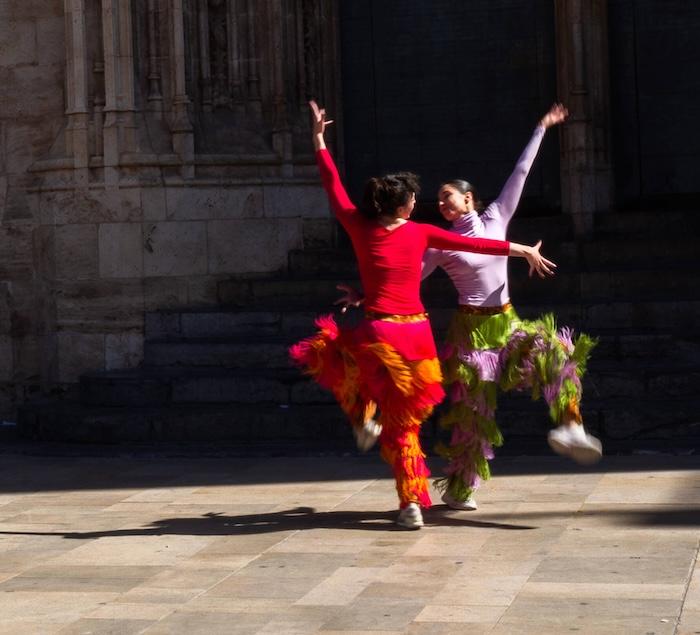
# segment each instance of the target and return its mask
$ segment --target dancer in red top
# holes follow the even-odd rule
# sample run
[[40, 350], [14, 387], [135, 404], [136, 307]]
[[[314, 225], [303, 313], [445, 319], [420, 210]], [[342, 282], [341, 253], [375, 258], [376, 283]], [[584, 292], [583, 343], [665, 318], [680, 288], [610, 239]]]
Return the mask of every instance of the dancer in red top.
[[[318, 333], [290, 348], [291, 358], [321, 385], [331, 390], [352, 423], [360, 447], [366, 450], [379, 435], [382, 456], [393, 468], [401, 508], [397, 524], [414, 530], [423, 524], [420, 508], [431, 506], [427, 478], [429, 474], [418, 438], [420, 426], [444, 396], [441, 371], [429, 322], [419, 296], [422, 256], [428, 247], [524, 257], [540, 275], [551, 274], [555, 265], [540, 255], [539, 248], [496, 240], [463, 237], [432, 226], [409, 221], [419, 189], [417, 177], [409, 172], [369, 179], [360, 211], [349, 199], [324, 141], [324, 128], [332, 122], [325, 120], [325, 111], [311, 101], [313, 116], [313, 139], [322, 182], [328, 194], [332, 210], [349, 235], [356, 255], [365, 295], [365, 319], [356, 328], [339, 328], [331, 315], [317, 319]], [[378, 407], [380, 413], [379, 424], [373, 420]]]

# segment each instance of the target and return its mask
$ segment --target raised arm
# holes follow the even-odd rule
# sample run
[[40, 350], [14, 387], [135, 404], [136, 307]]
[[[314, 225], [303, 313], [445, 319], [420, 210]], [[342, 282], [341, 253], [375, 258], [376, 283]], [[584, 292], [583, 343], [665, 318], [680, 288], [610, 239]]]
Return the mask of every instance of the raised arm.
[[540, 255], [541, 240], [534, 247], [513, 242], [463, 236], [429, 225], [424, 225], [428, 247], [440, 249], [448, 249], [458, 251], [468, 251], [492, 255], [519, 257], [526, 258], [530, 266], [529, 276], [536, 272], [541, 278], [547, 275], [553, 275], [556, 264]]
[[326, 114], [325, 109], [319, 107], [312, 99], [309, 103], [312, 113], [312, 136], [314, 147], [316, 151], [316, 157], [323, 186], [328, 195], [333, 212], [340, 217], [349, 213], [356, 212], [356, 208], [350, 200], [342, 183], [336, 166], [325, 144], [324, 133], [327, 126], [331, 124], [333, 120], [326, 120]]
[[547, 128], [560, 123], [564, 121], [568, 115], [568, 110], [561, 104], [554, 104], [539, 122], [531, 138], [517, 162], [514, 170], [506, 182], [498, 197], [489, 207], [489, 211], [501, 219], [503, 223], [508, 223], [515, 212], [521, 197], [528, 174], [537, 155]]

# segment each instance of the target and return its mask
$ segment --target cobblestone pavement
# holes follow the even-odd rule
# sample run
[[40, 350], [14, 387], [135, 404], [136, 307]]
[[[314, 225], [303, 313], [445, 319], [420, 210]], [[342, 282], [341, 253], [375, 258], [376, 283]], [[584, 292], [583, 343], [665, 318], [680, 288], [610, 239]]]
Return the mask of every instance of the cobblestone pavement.
[[376, 455], [268, 458], [129, 456], [38, 456], [9, 451], [0, 457], [0, 633], [124, 634], [311, 633], [511, 634], [522, 633], [647, 634], [700, 633], [700, 573], [697, 562], [700, 533], [700, 457], [648, 456], [608, 457], [596, 468], [579, 468], [555, 457], [500, 458], [494, 462], [496, 477], [479, 491], [477, 512], [455, 512], [438, 503], [426, 515], [426, 527], [419, 531], [399, 531], [394, 525], [396, 497], [387, 469]]

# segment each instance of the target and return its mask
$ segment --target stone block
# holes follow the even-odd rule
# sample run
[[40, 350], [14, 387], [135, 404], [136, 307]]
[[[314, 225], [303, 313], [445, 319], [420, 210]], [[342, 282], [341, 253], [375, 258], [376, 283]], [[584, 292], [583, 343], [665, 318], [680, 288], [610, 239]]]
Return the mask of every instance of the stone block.
[[164, 339], [172, 337], [181, 337], [180, 313], [175, 313], [155, 311], [146, 313], [145, 318], [145, 337], [150, 340], [159, 339]]
[[166, 220], [167, 205], [166, 198], [166, 190], [159, 186], [154, 187], [144, 187], [141, 191], [141, 202], [143, 217], [143, 221], [162, 221]]
[[180, 308], [188, 305], [188, 286], [186, 278], [170, 277], [147, 277], [142, 280], [144, 293], [143, 306], [144, 310], [149, 311], [154, 311], [162, 309]]
[[45, 354], [44, 347], [44, 337], [37, 335], [29, 335], [27, 336], [14, 338], [14, 365], [13, 374], [15, 381], [36, 381], [41, 375], [42, 360]]
[[166, 192], [167, 200], [166, 204], [168, 220], [199, 220], [222, 219], [259, 218], [263, 215], [263, 193], [260, 187], [240, 186], [238, 187], [217, 187], [169, 188]]
[[202, 222], [161, 222], [144, 225], [144, 276], [165, 276], [198, 275], [207, 273], [207, 231], [206, 224]]
[[289, 250], [300, 248], [302, 243], [301, 222], [297, 219], [262, 219], [260, 220], [240, 221], [232, 220], [208, 222], [209, 273], [246, 273], [269, 272], [287, 268]]
[[103, 370], [105, 361], [105, 340], [104, 335], [100, 334], [64, 331], [58, 333], [59, 375], [58, 379], [62, 382], [76, 382], [81, 374], [88, 371]]
[[237, 376], [182, 378], [173, 382], [172, 394], [174, 403], [264, 403], [268, 402], [283, 403], [288, 402], [288, 388], [281, 382], [272, 378]]
[[[0, 66], [11, 67], [11, 66], [32, 65], [37, 63], [37, 38], [36, 21], [29, 19], [14, 19], [6, 22], [2, 27], [0, 35]], [[62, 53], [65, 54], [62, 48]]]
[[304, 249], [314, 249], [332, 246], [336, 233], [336, 226], [335, 221], [328, 219], [304, 219], [302, 224], [303, 242]]
[[5, 279], [28, 278], [33, 277], [33, 247], [32, 228], [30, 224], [21, 222], [3, 224], [0, 228], [0, 253], [2, 257], [0, 261], [0, 278]]
[[143, 273], [143, 250], [142, 225], [138, 223], [106, 223], [100, 225], [98, 234], [99, 254], [99, 273], [101, 278], [140, 278]]
[[332, 216], [329, 206], [327, 195], [321, 186], [311, 185], [293, 186], [289, 183], [271, 186], [265, 186], [263, 190], [264, 202], [264, 214], [266, 218], [328, 218]]
[[143, 354], [144, 338], [141, 333], [120, 333], [105, 335], [105, 367], [107, 370], [116, 369], [136, 368], [143, 361]]
[[279, 332], [281, 314], [274, 312], [233, 312], [213, 311], [211, 312], [186, 312], [181, 314], [180, 320], [182, 336], [188, 338], [223, 338], [244, 335], [258, 336], [264, 334], [275, 334]]
[[0, 382], [8, 382], [12, 380], [14, 376], [14, 363], [13, 344], [12, 337], [8, 335], [0, 335]]
[[143, 328], [144, 294], [140, 280], [95, 280], [80, 282], [64, 281], [56, 285], [56, 318], [58, 325], [64, 329], [86, 333], [119, 333], [129, 330], [139, 330]]
[[41, 44], [38, 48], [38, 61], [39, 65], [54, 65], [63, 66], [65, 63], [65, 18], [61, 15], [47, 15], [42, 12], [42, 16], [36, 20], [36, 25], [37, 41]]
[[324, 403], [332, 403], [335, 401], [331, 392], [319, 386], [317, 383], [310, 380], [297, 381], [293, 386], [292, 385], [290, 403], [295, 404]]
[[188, 298], [188, 306], [212, 306], [218, 304], [218, 284], [219, 280], [214, 276], [192, 276], [187, 278]]
[[0, 83], [4, 88], [0, 93], [0, 110], [5, 118], [20, 119], [26, 118], [28, 114], [34, 117], [47, 117], [40, 123], [44, 125], [53, 125], [55, 131], [62, 118], [65, 106], [64, 97], [63, 74], [56, 72], [53, 67], [34, 66], [30, 65], [12, 66], [0, 65]]
[[138, 189], [132, 188], [128, 189], [124, 188], [118, 189], [107, 188], [102, 190], [82, 190], [47, 192], [41, 198], [39, 211], [42, 222], [59, 224], [140, 222], [142, 218], [140, 193]]
[[96, 225], [63, 225], [55, 228], [55, 254], [56, 278], [61, 279], [77, 280], [97, 278], [98, 273], [98, 229]]

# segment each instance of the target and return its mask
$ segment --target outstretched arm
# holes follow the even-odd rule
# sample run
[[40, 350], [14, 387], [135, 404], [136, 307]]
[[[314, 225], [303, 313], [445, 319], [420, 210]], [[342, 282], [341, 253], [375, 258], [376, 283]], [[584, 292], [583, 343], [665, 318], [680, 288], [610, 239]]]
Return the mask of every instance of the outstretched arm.
[[498, 197], [489, 207], [504, 223], [508, 223], [515, 212], [521, 197], [527, 177], [539, 150], [544, 135], [547, 128], [561, 123], [568, 117], [568, 111], [562, 104], [558, 103], [552, 106], [539, 122], [531, 138], [517, 162], [514, 170], [506, 182]]
[[323, 186], [328, 195], [332, 210], [339, 218], [351, 212], [355, 212], [356, 208], [350, 200], [342, 183], [336, 166], [325, 144], [324, 133], [327, 126], [331, 124], [333, 120], [326, 120], [326, 114], [325, 109], [319, 107], [312, 99], [309, 103], [312, 113], [312, 139], [316, 153], [316, 157]]
[[548, 275], [553, 275], [556, 264], [540, 255], [541, 240], [534, 247], [513, 242], [463, 236], [429, 225], [422, 225], [425, 229], [428, 247], [461, 251], [468, 251], [493, 255], [520, 257], [526, 258], [530, 266], [529, 276], [536, 272], [541, 277]]

